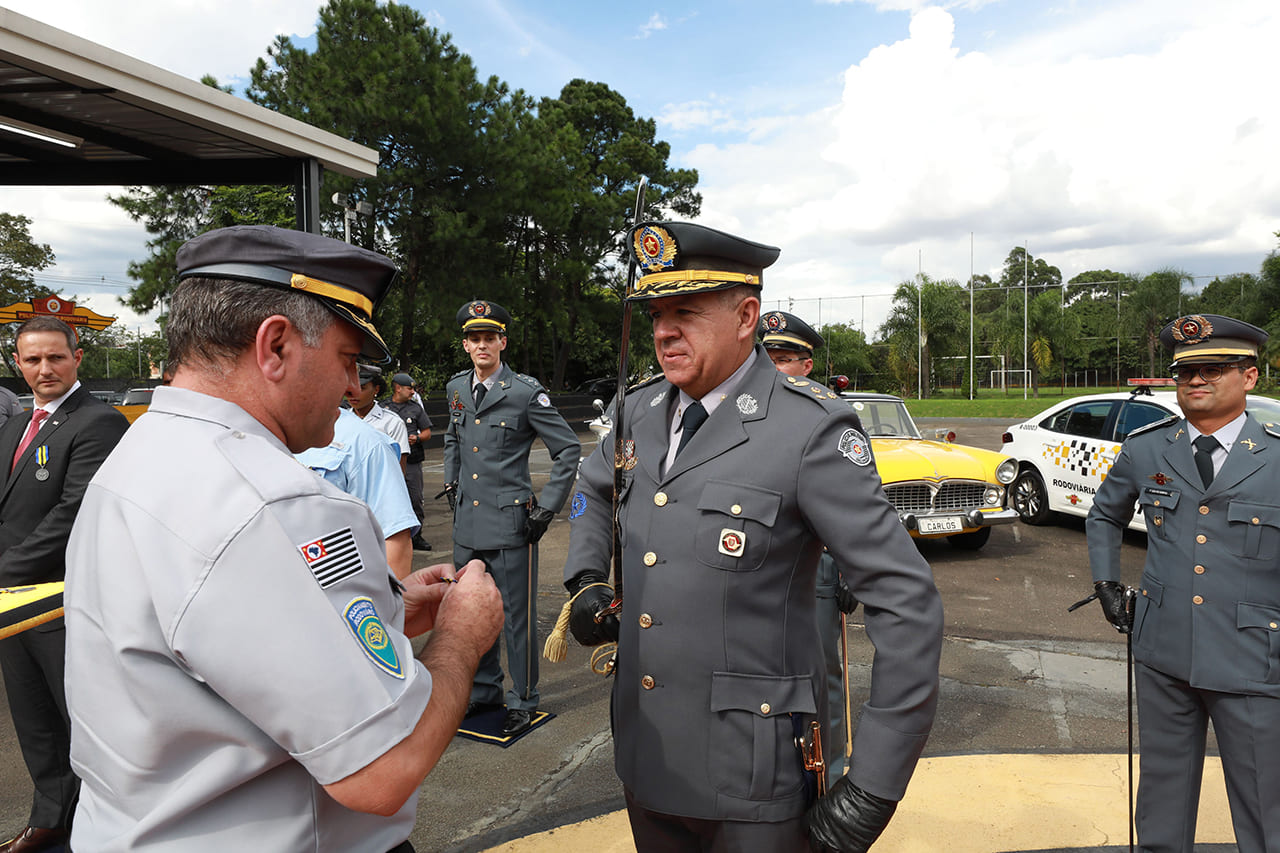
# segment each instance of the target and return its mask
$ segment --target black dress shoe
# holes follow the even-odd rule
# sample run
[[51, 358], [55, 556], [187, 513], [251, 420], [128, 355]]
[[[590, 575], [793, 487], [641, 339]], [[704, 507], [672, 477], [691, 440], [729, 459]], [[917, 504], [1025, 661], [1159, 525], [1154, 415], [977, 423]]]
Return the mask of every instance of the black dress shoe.
[[70, 834], [69, 830], [58, 828], [45, 828], [28, 826], [14, 838], [0, 846], [0, 853], [37, 853], [63, 847], [69, 838]]
[[506, 715], [503, 726], [502, 733], [505, 736], [512, 736], [520, 734], [530, 728], [531, 724], [532, 712], [527, 710], [515, 709], [509, 709]]
[[429, 551], [433, 550], [431, 544], [427, 542], [419, 536], [414, 536], [411, 541], [412, 546], [412, 550]]
[[[502, 704], [471, 701], [467, 706], [464, 719], [505, 707]], [[0, 853], [5, 853], [1, 849]]]

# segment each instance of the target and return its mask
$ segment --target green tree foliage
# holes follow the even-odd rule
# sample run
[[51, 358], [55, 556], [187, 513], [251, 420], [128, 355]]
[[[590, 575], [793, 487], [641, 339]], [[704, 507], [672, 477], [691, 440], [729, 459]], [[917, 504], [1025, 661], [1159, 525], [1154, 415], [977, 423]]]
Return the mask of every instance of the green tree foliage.
[[1159, 333], [1178, 313], [1183, 283], [1192, 280], [1186, 272], [1170, 269], [1165, 269], [1147, 275], [1121, 296], [1121, 329], [1130, 329], [1137, 333], [1146, 355], [1145, 365], [1146, 375], [1152, 377], [1162, 375], [1157, 358], [1161, 353]]
[[822, 379], [841, 374], [849, 377], [851, 382], [850, 389], [858, 388], [865, 384], [865, 379], [860, 380], [860, 376], [874, 372], [873, 351], [862, 331], [848, 324], [837, 323], [822, 326], [819, 331], [827, 345], [814, 353], [814, 377]]
[[[334, 0], [320, 10], [315, 51], [309, 52], [280, 36], [253, 70], [248, 96], [256, 102], [379, 151], [378, 176], [358, 182], [326, 174], [325, 194], [335, 189], [372, 205], [375, 214], [359, 222], [355, 241], [394, 257], [402, 269], [398, 287], [384, 303], [377, 321], [403, 364], [428, 365], [462, 365], [454, 316], [459, 305], [476, 296], [515, 306], [520, 291], [512, 278], [513, 262], [509, 247], [530, 184], [529, 146], [520, 133], [531, 119], [529, 98], [493, 77], [481, 83], [470, 59], [409, 6], [363, 0]], [[520, 339], [507, 352], [520, 364]]]
[[37, 243], [32, 240], [29, 230], [32, 221], [26, 216], [0, 212], [0, 298], [5, 305], [45, 295], [46, 289], [36, 285], [33, 274], [48, 267], [54, 263], [56, 256], [49, 245]]
[[960, 349], [961, 339], [967, 354], [968, 330], [968, 290], [954, 280], [935, 281], [922, 273], [916, 281], [903, 281], [896, 289], [889, 316], [879, 330], [879, 338], [889, 345], [889, 366], [904, 393], [919, 385], [922, 397], [929, 398], [933, 383], [931, 363], [935, 357], [963, 354]]
[[553, 355], [550, 387], [561, 388], [583, 325], [599, 327], [611, 340], [617, 337], [622, 278], [612, 274], [611, 260], [627, 256], [623, 244], [633, 213], [636, 188], [641, 175], [649, 176], [645, 218], [694, 217], [700, 211], [701, 197], [694, 190], [698, 173], [669, 167], [670, 144], [657, 140], [654, 120], [636, 117], [622, 96], [603, 83], [575, 79], [565, 86], [557, 99], [543, 98], [532, 131], [541, 163], [531, 171], [532, 190], [518, 245], [528, 286], [525, 293], [524, 317], [541, 321], [531, 325], [547, 334], [542, 347]]

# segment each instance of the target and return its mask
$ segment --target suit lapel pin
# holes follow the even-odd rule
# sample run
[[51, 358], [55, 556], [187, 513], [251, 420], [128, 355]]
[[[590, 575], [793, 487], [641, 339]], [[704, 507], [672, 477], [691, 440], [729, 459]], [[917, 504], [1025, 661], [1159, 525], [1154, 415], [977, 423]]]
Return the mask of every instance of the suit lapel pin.
[[750, 394], [745, 393], [736, 398], [736, 405], [741, 414], [746, 415], [755, 414], [758, 410], [758, 401]]
[[1249, 450], [1252, 451], [1256, 445], [1256, 443], [1249, 439], [1242, 439], [1241, 442], [1242, 444], [1246, 445]]

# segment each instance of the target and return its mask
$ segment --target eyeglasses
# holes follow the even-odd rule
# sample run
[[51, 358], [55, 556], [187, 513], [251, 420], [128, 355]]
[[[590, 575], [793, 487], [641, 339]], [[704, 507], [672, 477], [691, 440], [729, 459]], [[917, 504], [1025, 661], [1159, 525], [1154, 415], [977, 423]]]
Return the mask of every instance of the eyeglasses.
[[771, 356], [771, 360], [775, 365], [784, 364], [806, 360], [805, 358], [797, 357]]
[[1190, 383], [1197, 374], [1203, 382], [1212, 383], [1219, 381], [1227, 369], [1234, 368], [1245, 369], [1239, 364], [1204, 364], [1195, 366], [1179, 367], [1172, 370], [1172, 376], [1176, 384], [1181, 385]]

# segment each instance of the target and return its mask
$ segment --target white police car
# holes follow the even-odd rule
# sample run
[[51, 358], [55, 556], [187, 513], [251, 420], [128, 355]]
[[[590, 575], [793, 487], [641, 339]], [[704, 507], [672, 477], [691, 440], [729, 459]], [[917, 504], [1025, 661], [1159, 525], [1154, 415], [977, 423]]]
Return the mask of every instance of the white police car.
[[[1142, 426], [1172, 416], [1182, 416], [1174, 390], [1155, 390], [1172, 385], [1172, 381], [1146, 380], [1129, 392], [1103, 393], [1072, 398], [1056, 404], [1029, 420], [1012, 426], [1003, 434], [1001, 451], [1018, 460], [1019, 472], [1011, 488], [1011, 504], [1025, 523], [1043, 524], [1056, 512], [1084, 517], [1089, 513], [1095, 495], [1119, 453], [1122, 440], [1132, 431]], [[1250, 394], [1245, 410], [1261, 423], [1280, 423], [1280, 400]], [[1145, 532], [1145, 517], [1136, 511], [1128, 527]]]

